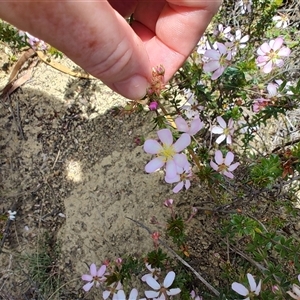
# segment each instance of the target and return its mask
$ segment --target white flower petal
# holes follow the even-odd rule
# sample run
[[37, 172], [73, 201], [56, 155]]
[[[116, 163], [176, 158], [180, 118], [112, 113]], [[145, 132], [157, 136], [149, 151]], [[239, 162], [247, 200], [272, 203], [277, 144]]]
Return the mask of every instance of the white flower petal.
[[191, 136], [195, 135], [196, 133], [202, 129], [203, 125], [203, 124], [199, 118], [196, 118], [192, 120], [190, 128], [188, 132]]
[[168, 145], [172, 145], [173, 143], [173, 137], [171, 131], [168, 129], [162, 129], [158, 131], [157, 130], [157, 134], [162, 143]]
[[[146, 280], [146, 282], [149, 286], [155, 290], [159, 290], [160, 289], [160, 285], [159, 284], [153, 277], [148, 277]], [[146, 296], [148, 297], [147, 294]]]
[[158, 141], [151, 139], [147, 140], [146, 140], [144, 144], [144, 148], [143, 146], [145, 152], [151, 154], [157, 154], [161, 151], [162, 147], [160, 143], [158, 143]]
[[159, 292], [155, 291], [146, 291], [144, 292], [147, 298], [151, 299], [155, 298], [159, 296]]
[[220, 69], [220, 62], [216, 60], [211, 60], [213, 61], [210, 61], [204, 64], [203, 67], [204, 72], [212, 72], [218, 69], [219, 67]]
[[218, 165], [219, 165], [223, 164], [223, 160], [224, 161], [222, 152], [219, 150], [218, 149], [215, 153], [215, 160]]
[[224, 170], [220, 173], [226, 176], [231, 179], [235, 178], [234, 177], [234, 175], [232, 173], [225, 170]]
[[106, 300], [110, 295], [110, 291], [104, 291], [103, 294], [103, 299]]
[[88, 274], [83, 274], [85, 275], [82, 275], [81, 279], [85, 281], [92, 281], [93, 280], [93, 276]]
[[298, 300], [299, 298], [299, 297], [290, 291], [287, 291], [287, 295], [288, 294], [294, 299]]
[[83, 287], [84, 291], [87, 291], [85, 292], [89, 291], [94, 284], [93, 280], [92, 282], [86, 283]]
[[226, 142], [228, 145], [232, 144], [232, 137], [229, 135], [227, 135]]
[[268, 63], [264, 65], [263, 69], [262, 70], [263, 72], [267, 74], [271, 72], [273, 68], [273, 64], [271, 60], [269, 61], [268, 62]]
[[228, 152], [226, 155], [225, 160], [224, 162], [226, 166], [230, 166], [231, 162], [232, 163], [234, 159], [234, 154], [232, 152]]
[[132, 289], [129, 296], [129, 300], [136, 300], [136, 299], [138, 295], [138, 290], [134, 288], [135, 289]]
[[121, 299], [126, 300], [126, 296], [123, 290], [119, 290], [117, 293], [117, 295], [118, 299], [123, 300]]
[[97, 273], [98, 278], [99, 277], [102, 277], [104, 274], [106, 270], [106, 265], [102, 265], [99, 269]]
[[154, 172], [162, 167], [165, 163], [162, 157], [157, 157], [153, 159], [145, 166], [145, 170], [147, 173], [151, 173]]
[[169, 160], [166, 164], [166, 177], [170, 178], [174, 178], [177, 174], [177, 167], [174, 160]]
[[175, 278], [175, 272], [171, 271], [166, 275], [166, 276], [164, 280], [163, 285], [166, 289], [167, 288], [171, 286]]
[[256, 283], [253, 276], [251, 275], [253, 274], [247, 273], [247, 276], [250, 287], [250, 291], [253, 292], [256, 290]]
[[217, 134], [221, 134], [225, 131], [224, 130], [222, 127], [218, 126], [214, 126], [211, 131], [212, 133]]
[[165, 180], [166, 182], [171, 184], [177, 182], [181, 181], [180, 180], [180, 175], [177, 174], [175, 177], [171, 178], [170, 178], [166, 176], [165, 175]]
[[[260, 280], [258, 285], [257, 286], [255, 290], [255, 294], [258, 295], [259, 295], [260, 291], [261, 291], [261, 287], [262, 281]], [[300, 294], [299, 295], [300, 297]]]
[[187, 132], [189, 129], [189, 127], [186, 121], [180, 116], [175, 119], [175, 123], [177, 127], [177, 130], [183, 132]]
[[185, 168], [189, 166], [187, 165], [190, 165], [186, 156], [184, 153], [180, 153], [182, 154], [175, 154], [173, 159], [174, 159], [175, 162], [177, 166], [182, 167], [180, 168]]
[[185, 185], [186, 190], [190, 188], [191, 184], [190, 180], [186, 180]]
[[235, 282], [231, 284], [233, 285], [231, 286], [234, 291], [239, 294], [243, 296], [247, 296], [249, 293], [248, 289], [243, 285], [239, 283]]
[[216, 143], [218, 144], [222, 143], [226, 138], [226, 135], [224, 134], [220, 135], [216, 140]]
[[217, 119], [217, 121], [222, 128], [226, 128], [227, 126], [225, 120], [220, 116], [218, 116]]
[[182, 191], [182, 189], [184, 185], [183, 181], [180, 182], [174, 187], [172, 191], [175, 193], [178, 193], [181, 189]]
[[213, 74], [211, 78], [213, 80], [215, 80], [220, 77], [223, 73], [225, 69], [225, 67], [223, 66], [219, 66], [221, 67], [217, 69]]
[[210, 161], [210, 166], [216, 171], [218, 171], [219, 166], [214, 162], [212, 161]]
[[241, 163], [237, 162], [233, 164], [228, 167], [228, 171], [230, 171], [230, 172], [235, 170], [240, 164]]
[[185, 133], [183, 133], [180, 137], [174, 144], [173, 146], [175, 150], [177, 153], [182, 151], [183, 150], [188, 146], [189, 146], [191, 142], [191, 138], [189, 134]]
[[94, 263], [90, 265], [90, 273], [92, 276], [96, 276], [97, 274], [96, 266]]
[[300, 296], [300, 287], [298, 285], [294, 284], [293, 283], [292, 289], [296, 296], [297, 295], [299, 298]]
[[170, 296], [179, 294], [181, 291], [181, 289], [179, 288], [172, 288], [174, 289], [167, 290], [167, 295], [169, 295]]

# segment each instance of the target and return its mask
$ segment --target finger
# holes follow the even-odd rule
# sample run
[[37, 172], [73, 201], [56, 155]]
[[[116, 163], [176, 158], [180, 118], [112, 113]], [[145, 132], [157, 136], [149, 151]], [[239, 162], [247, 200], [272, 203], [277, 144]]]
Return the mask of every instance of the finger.
[[117, 0], [109, 0], [110, 5], [121, 15], [124, 17], [129, 17], [134, 11], [138, 3], [138, 0], [121, 0], [123, 1]]
[[169, 80], [185, 61], [200, 39], [213, 16], [217, 11], [221, 1], [217, 0], [200, 0], [196, 1], [190, 0], [170, 0], [165, 2], [164, 6], [160, 13], [149, 17], [150, 21], [142, 16], [150, 9], [143, 1], [139, 7], [138, 6], [134, 15], [135, 21], [132, 27], [144, 42], [150, 59], [151, 65], [156, 65], [163, 64], [166, 70], [165, 79]]
[[[102, 1], [88, 2], [90, 1], [72, 3], [67, 1], [54, 3], [46, 2], [41, 2], [37, 3], [31, 2], [21, 2], [16, 5], [6, 2], [1, 5], [2, 14], [4, 9], [7, 13], [2, 17], [7, 17], [10, 21], [20, 28], [33, 34], [49, 43], [63, 52], [88, 72], [97, 77], [113, 89], [126, 97], [133, 99], [141, 98], [145, 94], [148, 82], [151, 78], [151, 66], [143, 43], [123, 18], [106, 1]], [[27, 18], [24, 22], [25, 15], [34, 17]]]

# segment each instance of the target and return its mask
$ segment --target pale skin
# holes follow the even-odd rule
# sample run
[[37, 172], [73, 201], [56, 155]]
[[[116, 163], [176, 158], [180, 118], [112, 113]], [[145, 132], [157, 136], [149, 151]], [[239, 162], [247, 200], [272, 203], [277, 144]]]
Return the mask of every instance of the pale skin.
[[[120, 94], [131, 99], [138, 99], [144, 96], [151, 77], [151, 68], [161, 64], [166, 68], [165, 78], [167, 82], [184, 62], [199, 40], [209, 23], [221, 4], [221, 0], [116, 0], [106, 1], [102, 0], [86, 1], [35, 1], [1, 1], [0, 12], [0, 18], [33, 35], [47, 42], [63, 52], [76, 63], [92, 75], [100, 79], [111, 88]], [[132, 15], [134, 20], [131, 26], [127, 23], [123, 17]]]

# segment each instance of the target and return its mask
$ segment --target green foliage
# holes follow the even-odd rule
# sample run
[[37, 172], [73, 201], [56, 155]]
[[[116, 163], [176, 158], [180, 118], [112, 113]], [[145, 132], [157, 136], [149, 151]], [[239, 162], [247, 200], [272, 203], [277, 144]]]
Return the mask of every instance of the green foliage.
[[163, 252], [161, 248], [158, 248], [148, 253], [147, 258], [147, 262], [154, 268], [163, 268], [167, 259], [168, 259], [168, 256]]
[[178, 216], [173, 217], [175, 218], [170, 218], [167, 222], [168, 225], [167, 226], [166, 232], [168, 236], [172, 237], [174, 243], [175, 243], [179, 246], [183, 245], [186, 239], [185, 228], [185, 224], [182, 218]]
[[49, 46], [48, 53], [55, 58], [61, 58], [63, 57], [63, 53], [58, 50], [55, 48], [51, 46], [50, 48]]
[[[299, 272], [299, 250], [300, 244], [292, 238], [283, 236], [276, 231], [268, 231], [264, 228], [255, 220], [243, 215], [232, 215], [230, 219], [224, 223], [224, 227], [221, 232], [224, 237], [229, 238], [230, 244], [238, 248], [245, 246], [244, 248], [247, 254], [250, 255], [253, 260], [262, 272], [258, 277], [263, 278], [264, 286], [268, 285], [270, 288], [264, 288], [260, 294], [261, 299], [284, 299], [285, 291], [289, 287], [290, 283], [286, 278], [288, 278], [292, 267], [296, 273]], [[271, 291], [271, 287], [275, 285], [280, 288], [275, 295]], [[243, 240], [245, 244], [243, 246]], [[247, 287], [247, 282], [245, 284]]]
[[185, 269], [179, 266], [180, 267], [176, 268], [176, 272], [177, 276], [176, 276], [174, 281], [172, 285], [173, 286], [176, 288], [180, 288], [182, 292], [180, 294], [180, 299], [185, 300], [189, 300], [191, 299], [190, 294], [191, 289], [192, 291], [192, 284], [194, 280], [193, 277], [190, 272], [189, 272]]
[[111, 272], [107, 277], [106, 275], [106, 284], [109, 286], [113, 284], [121, 281], [122, 283], [124, 280], [120, 272], [117, 267], [116, 269]]
[[281, 166], [281, 162], [279, 156], [275, 154], [271, 154], [269, 157], [265, 158], [261, 158], [252, 168], [250, 173], [251, 179], [253, 182], [259, 186], [264, 187], [271, 187], [271, 183], [272, 184], [281, 176], [283, 171]]
[[126, 257], [128, 258], [123, 259], [120, 271], [121, 282], [123, 283], [124, 280], [130, 280], [133, 274], [136, 275], [140, 274], [144, 267], [144, 264], [138, 259], [134, 257], [130, 256]]
[[246, 236], [250, 236], [253, 238], [258, 234], [256, 233], [261, 233], [262, 229], [260, 225], [258, 225], [256, 221], [248, 217], [246, 217], [242, 215], [237, 214], [233, 214], [231, 217], [230, 222], [227, 226], [222, 229], [223, 234], [228, 233], [230, 237], [234, 237], [235, 236], [239, 237]]
[[291, 151], [293, 156], [295, 156], [298, 160], [298, 164], [300, 161], [300, 142], [296, 143], [293, 147]]
[[28, 45], [24, 40], [18, 33], [17, 29], [16, 28], [0, 19], [0, 41], [1, 41], [8, 44], [9, 46], [13, 48], [20, 49], [23, 47], [28, 46]]
[[160, 129], [167, 128], [167, 122], [164, 116], [160, 115], [159, 115], [155, 117], [154, 117], [152, 121], [154, 124], [153, 130], [157, 128], [158, 127]]
[[57, 242], [55, 242], [48, 232], [45, 232], [40, 238], [35, 252], [31, 254], [27, 254], [21, 258], [26, 262], [27, 266], [28, 274], [30, 281], [34, 283], [38, 299], [44, 299], [59, 292], [59, 288], [61, 280], [59, 271], [58, 262], [60, 258], [61, 251], [60, 246]]

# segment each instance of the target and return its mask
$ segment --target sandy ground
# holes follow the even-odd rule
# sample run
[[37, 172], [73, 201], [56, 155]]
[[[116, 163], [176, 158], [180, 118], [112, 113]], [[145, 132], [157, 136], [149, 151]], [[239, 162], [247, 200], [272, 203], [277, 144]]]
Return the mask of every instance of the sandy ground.
[[[81, 290], [80, 275], [87, 272], [87, 265], [93, 262], [100, 264], [105, 258], [114, 259], [125, 254], [135, 253], [141, 255], [152, 249], [152, 241], [148, 233], [126, 218], [130, 217], [140, 221], [154, 230], [155, 226], [149, 224], [151, 216], [155, 216], [159, 220], [165, 220], [167, 211], [163, 206], [163, 201], [171, 196], [176, 200], [178, 196], [172, 195], [171, 186], [163, 183], [162, 173], [148, 174], [144, 173], [144, 166], [150, 158], [139, 144], [139, 139], [153, 136], [151, 119], [151, 115], [140, 114], [120, 115], [113, 108], [126, 105], [126, 100], [110, 90], [99, 81], [93, 80], [78, 79], [62, 73], [41, 62], [34, 70], [33, 76], [27, 83], [12, 94], [9, 100], [2, 100], [0, 121], [1, 131], [0, 147], [1, 151], [1, 195], [0, 209], [4, 212], [10, 209], [17, 211], [16, 219], [11, 226], [3, 248], [6, 254], [1, 261], [2, 276], [6, 280], [2, 289], [9, 288], [12, 283], [20, 284], [19, 292], [24, 293], [30, 284], [21, 285], [24, 276], [16, 268], [15, 253], [25, 254], [36, 249], [36, 242], [44, 231], [55, 232], [56, 239], [62, 244], [62, 258], [59, 264], [66, 280], [73, 280], [72, 289]], [[4, 87], [7, 81], [7, 72], [0, 70], [0, 88]], [[73, 68], [73, 63], [65, 59], [61, 63]], [[7, 57], [2, 56], [2, 65]]]

